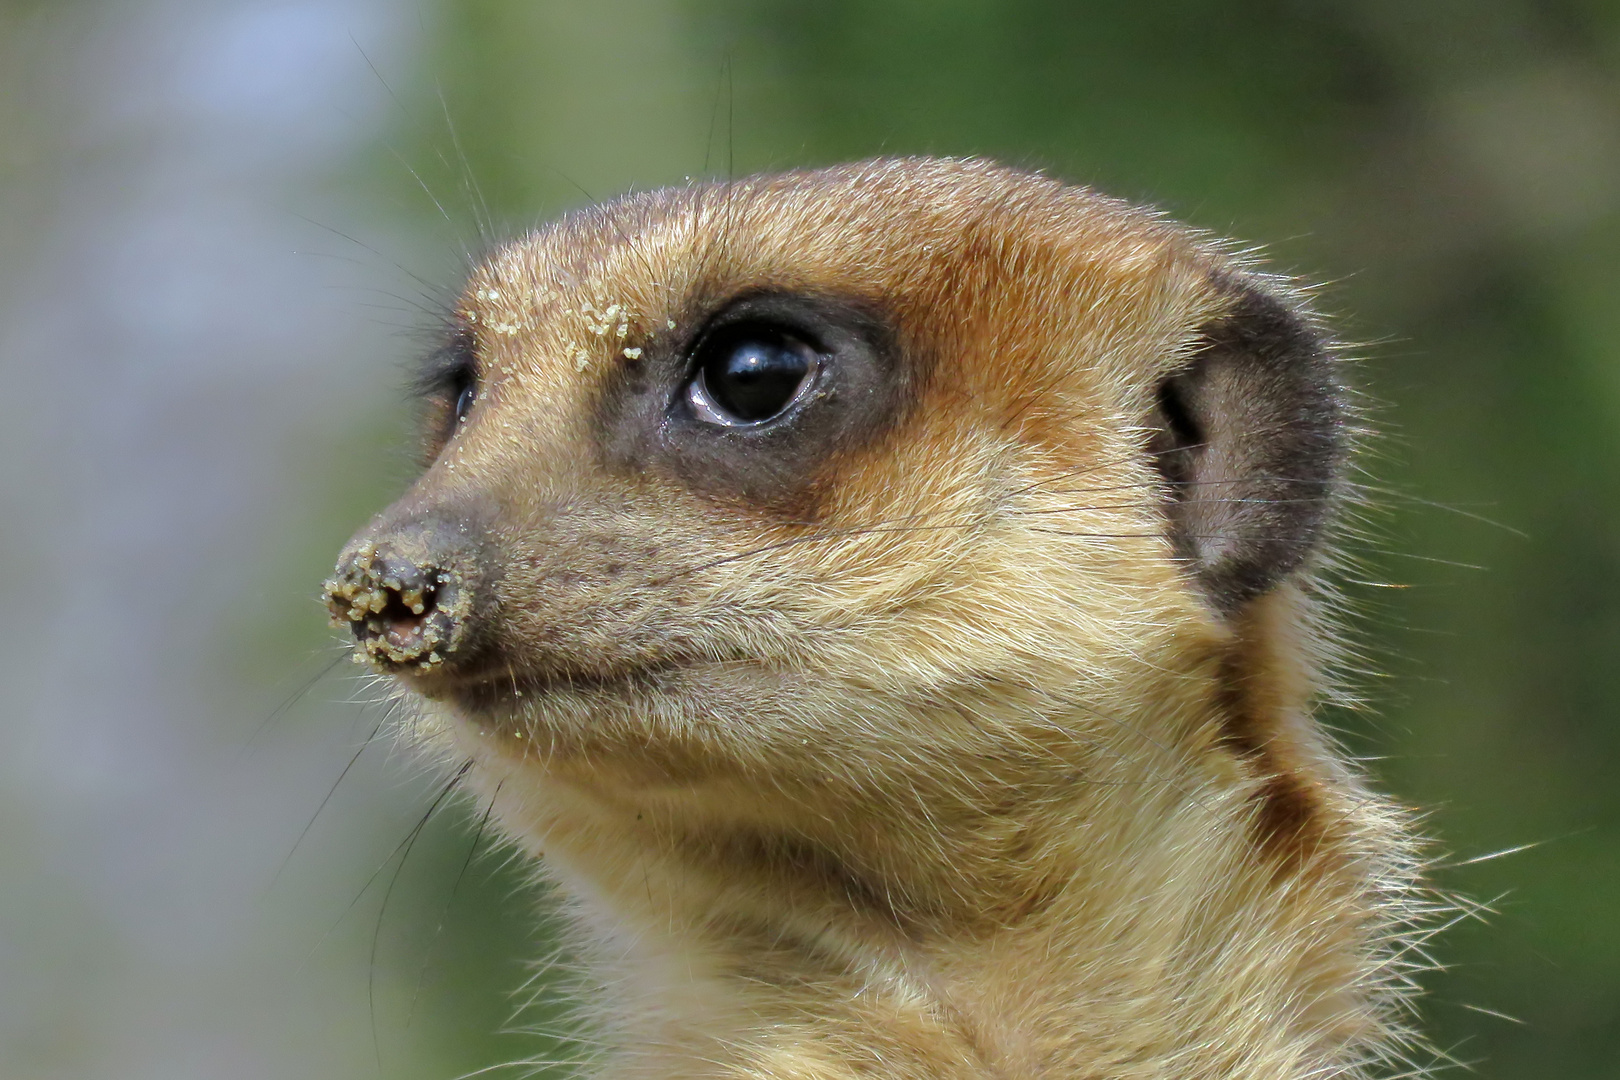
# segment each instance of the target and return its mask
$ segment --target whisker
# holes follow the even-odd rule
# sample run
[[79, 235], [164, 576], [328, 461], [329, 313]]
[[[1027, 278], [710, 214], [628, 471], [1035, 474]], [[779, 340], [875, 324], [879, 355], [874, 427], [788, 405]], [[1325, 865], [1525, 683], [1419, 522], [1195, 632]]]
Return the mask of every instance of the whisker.
[[496, 236], [493, 218], [490, 208], [459, 137], [442, 84], [436, 78], [435, 88], [448, 133], [459, 163], [464, 190], [471, 200], [480, 241], [485, 244], [492, 243]]
[[340, 651], [332, 660], [296, 688], [263, 718], [255, 727], [238, 751], [237, 762], [249, 751], [255, 742], [269, 726], [287, 713], [319, 682], [336, 669], [348, 654]]
[[[504, 783], [504, 778], [497, 785], [480, 819], [472, 840], [424, 955], [422, 965], [407, 1014], [406, 1026], [410, 1027], [422, 991], [435, 949], [440, 939], [461, 884], [467, 873], [490, 821], [494, 806]], [[470, 763], [462, 768], [464, 772]]]
[[1130, 462], [1139, 458], [1138, 454], [1123, 454], [1113, 458], [1095, 462], [1062, 472], [1053, 477], [1038, 479], [1022, 487], [1014, 489], [1010, 494], [1021, 495], [1040, 488], [1050, 483], [1090, 474]]
[[347, 762], [299, 834], [294, 843], [279, 865], [266, 889], [266, 895], [272, 891], [306, 837], [335, 794], [339, 787], [363, 754], [373, 743], [392, 713], [394, 706], [390, 706], [379, 719], [365, 739]]
[[[379, 1074], [382, 1066], [375, 995], [376, 969], [382, 929], [391, 897], [417, 840], [439, 807], [472, 767], [473, 761], [467, 760], [450, 778], [396, 851], [404, 850], [385, 890], [371, 941], [367, 994], [374, 1048]], [[367, 889], [377, 875], [367, 882]]]
[[707, 177], [710, 169], [710, 163], [719, 114], [721, 98], [725, 80], [726, 66], [729, 62], [729, 56], [722, 58], [720, 71], [717, 76], [715, 96], [711, 108], [711, 113], [708, 134], [705, 141], [705, 152], [701, 175]]
[[438, 284], [430, 281], [413, 272], [402, 264], [386, 255], [381, 251], [336, 227], [293, 211], [293, 216], [355, 245], [387, 263], [414, 281], [424, 289], [427, 296], [437, 299], [446, 295], [446, 291]]

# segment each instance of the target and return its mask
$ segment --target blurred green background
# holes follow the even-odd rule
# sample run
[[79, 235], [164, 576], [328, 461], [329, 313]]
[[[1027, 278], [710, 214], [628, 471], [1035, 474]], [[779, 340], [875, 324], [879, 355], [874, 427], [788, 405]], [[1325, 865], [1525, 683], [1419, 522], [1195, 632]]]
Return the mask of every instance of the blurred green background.
[[1438, 882], [1495, 909], [1437, 939], [1424, 1023], [1439, 1048], [1499, 1080], [1620, 1077], [1620, 308], [1620, 6], [1610, 0], [1260, 0], [1063, 3], [1056, 0], [490, 0], [0, 4], [0, 367], [13, 391], [0, 472], [11, 511], [0, 532], [9, 560], [5, 672], [17, 716], [0, 741], [0, 1076], [450, 1077], [515, 1059], [578, 1056], [555, 1009], [511, 994], [551, 946], [523, 873], [475, 842], [476, 816], [452, 805], [414, 832], [438, 789], [432, 776], [380, 744], [343, 768], [383, 715], [347, 669], [320, 676], [335, 653], [313, 592], [344, 538], [410, 478], [406, 370], [468, 259], [487, 245], [589, 199], [699, 177], [908, 153], [994, 156], [1143, 202], [1260, 247], [1273, 266], [1311, 281], [1357, 351], [1379, 429], [1366, 467], [1377, 486], [1357, 603], [1371, 709], [1332, 717], [1384, 786], [1421, 809], [1449, 864], [1526, 845], [1523, 851], [1439, 871]]

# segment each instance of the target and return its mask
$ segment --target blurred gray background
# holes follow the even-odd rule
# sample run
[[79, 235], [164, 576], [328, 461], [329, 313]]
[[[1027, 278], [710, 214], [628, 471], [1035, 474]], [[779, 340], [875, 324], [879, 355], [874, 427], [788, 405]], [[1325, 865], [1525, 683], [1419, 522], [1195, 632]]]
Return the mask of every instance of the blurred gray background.
[[472, 854], [477, 822], [468, 807], [447, 804], [418, 832], [439, 782], [382, 741], [355, 757], [383, 717], [326, 630], [317, 587], [346, 535], [410, 480], [408, 376], [466, 262], [487, 244], [587, 200], [687, 178], [907, 152], [991, 155], [1161, 206], [1194, 224], [1263, 245], [1274, 265], [1324, 285], [1323, 302], [1365, 356], [1364, 378], [1385, 433], [1368, 464], [1379, 487], [1356, 594], [1374, 709], [1332, 717], [1386, 786], [1423, 809], [1451, 864], [1526, 844], [1528, 850], [1438, 873], [1497, 912], [1439, 938], [1425, 1021], [1439, 1046], [1493, 1078], [1620, 1077], [1620, 198], [1620, 6], [1610, 0], [1233, 0], [1155, 4], [1042, 0], [419, 0], [0, 0], [0, 554], [0, 1078], [455, 1078], [515, 1058], [568, 1058], [556, 1017], [515, 992], [547, 947], [543, 903], [498, 856]]

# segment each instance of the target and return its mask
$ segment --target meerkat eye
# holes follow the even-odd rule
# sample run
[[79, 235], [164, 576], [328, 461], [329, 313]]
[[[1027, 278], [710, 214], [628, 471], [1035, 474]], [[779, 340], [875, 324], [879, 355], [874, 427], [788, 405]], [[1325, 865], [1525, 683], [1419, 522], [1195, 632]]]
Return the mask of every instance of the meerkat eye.
[[479, 395], [479, 362], [476, 337], [468, 327], [456, 327], [439, 347], [424, 357], [412, 389], [423, 407], [422, 421], [421, 463], [425, 466], [432, 462], [468, 417]]
[[728, 427], [763, 423], [783, 413], [809, 391], [823, 363], [820, 354], [801, 338], [767, 325], [749, 324], [730, 328], [700, 344], [696, 357], [696, 372], [687, 388], [687, 399], [696, 417], [708, 423]]
[[455, 391], [454, 406], [454, 417], [457, 424], [465, 422], [477, 396], [476, 382], [470, 372], [459, 373], [451, 388]]

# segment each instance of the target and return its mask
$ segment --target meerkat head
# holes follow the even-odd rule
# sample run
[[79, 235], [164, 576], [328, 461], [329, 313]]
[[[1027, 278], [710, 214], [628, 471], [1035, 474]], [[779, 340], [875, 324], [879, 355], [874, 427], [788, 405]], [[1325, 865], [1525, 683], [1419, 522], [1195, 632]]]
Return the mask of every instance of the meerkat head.
[[[631, 806], [842, 834], [865, 806], [938, 822], [1120, 772], [1126, 758], [1205, 754], [1222, 737], [1208, 704], [1250, 612], [1310, 564], [1344, 458], [1341, 390], [1315, 328], [1286, 292], [1180, 226], [1085, 190], [977, 161], [897, 160], [631, 195], [572, 215], [497, 251], [474, 272], [455, 311], [454, 331], [427, 373], [426, 469], [411, 490], [352, 540], [327, 591], [362, 655], [418, 697], [436, 729], [491, 770], [527, 773]], [[1123, 724], [1139, 733], [1123, 753], [1110, 733]]]
[[331, 611], [366, 659], [416, 701], [420, 738], [455, 755], [492, 814], [572, 894], [642, 1046], [640, 1076], [857, 1077], [880, 1059], [898, 1076], [1349, 1076], [1400, 1041], [1400, 928], [1412, 909], [1413, 864], [1399, 814], [1367, 792], [1310, 719], [1316, 680], [1309, 580], [1347, 463], [1344, 391], [1318, 329], [1288, 288], [1183, 227], [1094, 193], [982, 161], [894, 160], [639, 194], [579, 212], [496, 251], [475, 270], [455, 309], [453, 331], [426, 374], [425, 470], [408, 492], [354, 537], [326, 588]]

